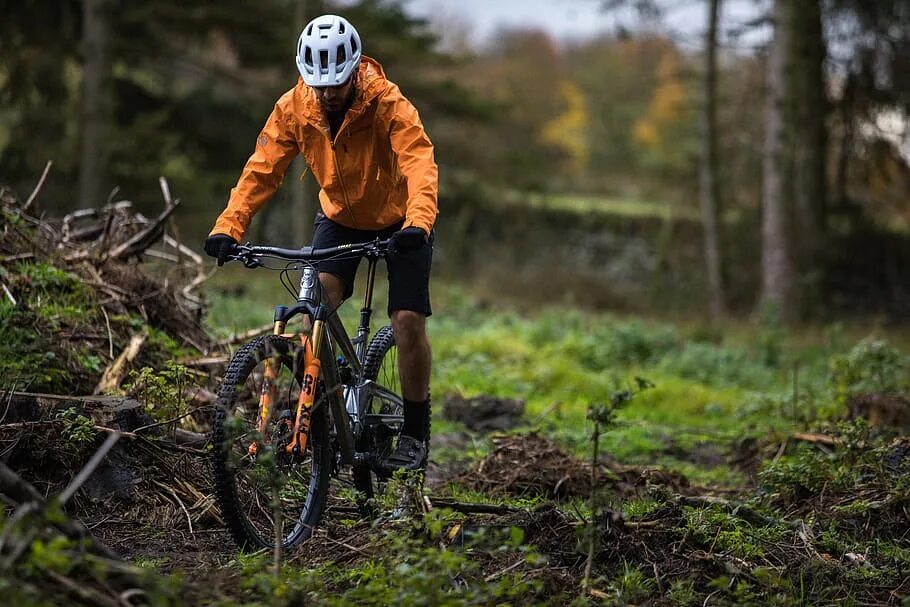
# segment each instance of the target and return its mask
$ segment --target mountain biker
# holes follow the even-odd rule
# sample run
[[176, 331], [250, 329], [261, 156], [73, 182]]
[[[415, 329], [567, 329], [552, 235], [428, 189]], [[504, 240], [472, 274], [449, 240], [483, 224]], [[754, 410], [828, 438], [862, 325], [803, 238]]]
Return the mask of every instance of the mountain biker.
[[[259, 136], [226, 206], [204, 244], [205, 252], [223, 264], [243, 236], [253, 216], [277, 190], [291, 161], [301, 153], [321, 188], [319, 195], [321, 211], [316, 214], [312, 246], [319, 248], [389, 237], [391, 254], [387, 260], [389, 283], [389, 314], [398, 351], [404, 410], [404, 425], [395, 450], [382, 464], [389, 470], [424, 468], [428, 451], [426, 431], [429, 406], [430, 347], [426, 332], [426, 317], [430, 316], [429, 283], [437, 207], [438, 171], [432, 146], [416, 110], [395, 84], [387, 79], [379, 62], [362, 54], [359, 33], [346, 19], [335, 15], [321, 15], [306, 25], [298, 40], [296, 61], [301, 77], [295, 86], [280, 97]], [[359, 259], [322, 261], [317, 265], [322, 284], [334, 308], [351, 295]]]

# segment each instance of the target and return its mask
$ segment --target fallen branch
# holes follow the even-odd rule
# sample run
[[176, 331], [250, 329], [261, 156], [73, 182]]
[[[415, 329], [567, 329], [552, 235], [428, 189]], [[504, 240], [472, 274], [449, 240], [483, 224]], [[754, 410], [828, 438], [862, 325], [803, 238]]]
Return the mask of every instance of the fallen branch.
[[246, 341], [273, 330], [275, 324], [271, 323], [240, 333], [231, 335], [231, 336], [216, 343], [216, 346], [221, 347], [226, 347], [237, 343]]
[[107, 255], [107, 259], [121, 259], [140, 254], [147, 249], [162, 236], [165, 223], [180, 203], [179, 199], [171, 199], [170, 192], [165, 179], [160, 177], [160, 183], [166, 206], [164, 210], [152, 223], [129, 239], [116, 247]]
[[148, 332], [144, 332], [133, 335], [128, 345], [121, 353], [105, 370], [101, 379], [95, 389], [95, 394], [109, 393], [118, 389], [126, 374], [128, 364], [132, 363], [138, 356], [148, 337]]
[[[33, 486], [22, 479], [2, 462], [0, 462], [0, 492], [16, 503], [19, 507], [23, 507], [27, 504], [34, 504], [33, 508], [44, 509], [47, 505], [47, 501]], [[120, 560], [119, 556], [109, 548], [92, 536], [82, 524], [66, 517], [61, 518], [51, 525], [68, 538], [79, 542], [87, 539], [89, 551], [106, 558], [114, 560]]]
[[467, 503], [449, 499], [433, 497], [432, 500], [433, 506], [439, 508], [448, 508], [459, 512], [466, 513], [505, 514], [520, 512], [525, 512], [525, 509], [512, 506], [504, 505], [473, 503]]
[[180, 360], [180, 364], [189, 367], [208, 367], [222, 365], [226, 364], [230, 361], [230, 357], [226, 356], [214, 356], [212, 357], [206, 357]]
[[[8, 399], [9, 410], [5, 420], [9, 422], [19, 422], [52, 421], [56, 419], [59, 412], [71, 407], [75, 407], [91, 417], [95, 425], [123, 430], [130, 430], [138, 425], [137, 420], [142, 418], [142, 407], [139, 402], [132, 398], [116, 396], [88, 396], [78, 397], [27, 392], [9, 391], [0, 393], [3, 400]], [[9, 423], [2, 427], [10, 427]]]
[[61, 505], [64, 505], [92, 474], [106, 455], [113, 447], [120, 437], [119, 433], [110, 433], [102, 445], [94, 454], [77, 475], [58, 496]]
[[21, 253], [12, 255], [0, 258], [0, 263], [8, 263], [27, 259], [31, 259], [35, 257], [35, 254], [30, 252]]
[[842, 443], [841, 439], [829, 435], [801, 432], [793, 432], [792, 439], [816, 444], [822, 444], [831, 446], [835, 446]]

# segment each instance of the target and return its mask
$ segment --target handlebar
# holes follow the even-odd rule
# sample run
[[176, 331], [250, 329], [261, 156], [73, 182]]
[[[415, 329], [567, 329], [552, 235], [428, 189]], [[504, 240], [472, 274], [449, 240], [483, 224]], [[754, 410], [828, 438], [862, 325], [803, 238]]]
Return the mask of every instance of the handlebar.
[[239, 261], [249, 268], [262, 266], [261, 257], [268, 257], [291, 261], [303, 261], [308, 262], [324, 260], [342, 254], [382, 257], [389, 252], [390, 239], [382, 240], [377, 239], [366, 243], [344, 244], [333, 247], [317, 248], [306, 246], [299, 249], [292, 249], [268, 246], [256, 246], [248, 244], [236, 246], [233, 254], [228, 257], [228, 261]]

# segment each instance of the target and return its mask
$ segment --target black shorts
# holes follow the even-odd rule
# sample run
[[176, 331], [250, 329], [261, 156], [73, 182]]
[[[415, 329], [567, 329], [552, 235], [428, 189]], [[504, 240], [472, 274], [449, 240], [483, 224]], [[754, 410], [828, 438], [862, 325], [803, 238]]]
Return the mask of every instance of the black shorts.
[[[432, 262], [433, 246], [435, 235], [431, 233], [427, 243], [418, 250], [396, 253], [386, 259], [389, 284], [388, 311], [389, 315], [396, 310], [406, 310], [418, 312], [428, 316], [432, 314], [429, 292], [429, 281]], [[363, 243], [377, 238], [386, 239], [401, 228], [403, 221], [378, 231], [360, 230], [346, 227], [327, 218], [322, 212], [318, 212], [315, 219], [312, 245], [316, 248], [330, 247], [348, 243]], [[353, 294], [354, 281], [361, 258], [352, 259], [328, 260], [318, 262], [316, 266], [319, 271], [332, 274], [340, 278], [345, 284], [345, 300]]]

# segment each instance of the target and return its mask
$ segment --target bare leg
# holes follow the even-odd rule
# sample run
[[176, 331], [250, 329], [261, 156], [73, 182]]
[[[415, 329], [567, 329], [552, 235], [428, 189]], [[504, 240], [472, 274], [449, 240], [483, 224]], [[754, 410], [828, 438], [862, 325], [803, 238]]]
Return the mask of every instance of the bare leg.
[[391, 321], [396, 344], [398, 349], [399, 369], [402, 387], [402, 394], [405, 399], [417, 402], [424, 402], [428, 397], [431, 366], [431, 350], [426, 331], [426, 318], [423, 314], [406, 310], [397, 310], [392, 312]]
[[333, 274], [321, 272], [319, 278], [331, 304], [332, 308], [337, 308], [340, 304], [344, 295], [345, 287], [344, 283], [340, 278]]

